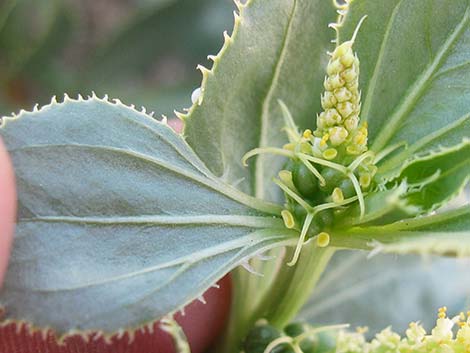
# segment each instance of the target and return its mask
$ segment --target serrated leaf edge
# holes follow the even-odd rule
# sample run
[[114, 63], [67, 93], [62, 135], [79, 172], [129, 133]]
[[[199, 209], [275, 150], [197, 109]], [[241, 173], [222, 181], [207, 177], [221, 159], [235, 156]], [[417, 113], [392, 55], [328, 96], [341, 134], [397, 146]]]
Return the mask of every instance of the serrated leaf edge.
[[[404, 170], [414, 163], [428, 160], [432, 160], [434, 157], [444, 155], [447, 153], [455, 152], [462, 148], [466, 146], [470, 146], [470, 138], [464, 137], [460, 143], [449, 147], [440, 146], [436, 149], [429, 151], [422, 154], [415, 154], [410, 158], [405, 161], [397, 174], [386, 182], [390, 182], [397, 178], [402, 174]], [[436, 203], [429, 209], [422, 211], [428, 212], [432, 212], [448, 203], [451, 200], [459, 195], [470, 181], [470, 175], [468, 175], [454, 192], [450, 194], [444, 199], [440, 202]], [[416, 187], [419, 190], [427, 185], [427, 184], [432, 182], [437, 177], [440, 170], [436, 170], [436, 173], [432, 176], [427, 178], [420, 184], [416, 186], [414, 190], [409, 190], [409, 192], [416, 191]]]
[[[117, 98], [110, 99], [107, 94], [100, 98], [93, 91], [92, 94], [85, 97], [79, 94], [76, 99], [72, 98], [67, 94], [64, 94], [62, 101], [58, 101], [56, 96], [53, 96], [50, 103], [41, 107], [37, 104], [30, 110], [21, 109], [18, 113], [13, 113], [9, 116], [4, 116], [0, 117], [0, 130], [6, 127], [10, 121], [18, 120], [25, 114], [36, 113], [46, 111], [49, 109], [69, 103], [75, 103], [79, 102], [86, 103], [96, 101], [102, 103], [108, 104], [115, 107], [120, 107], [131, 110], [136, 113], [141, 114], [156, 123], [164, 126], [169, 129], [174, 133], [180, 136], [186, 142], [183, 135], [176, 133], [168, 123], [167, 118], [164, 116], [159, 120], [153, 116], [153, 112], [147, 113], [146, 107], [141, 107], [139, 111], [134, 105], [127, 105]], [[255, 198], [240, 191], [213, 174], [198, 157], [189, 145], [186, 145], [197, 159], [199, 165], [195, 165], [199, 170], [202, 164], [205, 168], [202, 171], [213, 184], [213, 189], [246, 206], [272, 215], [275, 217], [280, 217], [280, 213], [283, 209], [279, 205]]]

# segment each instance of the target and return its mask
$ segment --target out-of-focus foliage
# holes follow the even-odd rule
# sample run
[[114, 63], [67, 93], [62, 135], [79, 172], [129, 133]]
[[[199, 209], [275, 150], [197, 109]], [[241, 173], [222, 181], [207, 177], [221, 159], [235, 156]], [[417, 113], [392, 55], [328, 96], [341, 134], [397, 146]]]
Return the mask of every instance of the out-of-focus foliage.
[[174, 109], [181, 109], [190, 106], [190, 92], [200, 84], [201, 75], [196, 70], [197, 64], [207, 64], [207, 54], [217, 52], [223, 42], [222, 31], [231, 29], [233, 21], [232, 12], [234, 6], [232, 0], [80, 0], [2, 0], [0, 6], [0, 113], [5, 115], [22, 108], [29, 109], [36, 103], [42, 105], [49, 102], [52, 95], [62, 96], [65, 92], [73, 96], [79, 94], [88, 95], [93, 91], [140, 105], [159, 114], [171, 114]]

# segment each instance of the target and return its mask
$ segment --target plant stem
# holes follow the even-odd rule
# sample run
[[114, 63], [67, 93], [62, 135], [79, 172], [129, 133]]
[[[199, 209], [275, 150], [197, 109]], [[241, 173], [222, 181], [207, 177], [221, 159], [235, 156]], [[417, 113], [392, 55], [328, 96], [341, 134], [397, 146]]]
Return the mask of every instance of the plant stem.
[[[263, 307], [259, 317], [266, 318], [273, 325], [281, 329], [292, 320], [308, 299], [335, 250], [333, 247], [322, 248], [318, 248], [314, 242], [310, 242], [304, 246], [296, 266], [291, 267], [284, 265], [276, 277], [269, 290], [268, 290], [262, 303]], [[286, 259], [291, 257], [294, 249], [288, 248], [286, 255]]]

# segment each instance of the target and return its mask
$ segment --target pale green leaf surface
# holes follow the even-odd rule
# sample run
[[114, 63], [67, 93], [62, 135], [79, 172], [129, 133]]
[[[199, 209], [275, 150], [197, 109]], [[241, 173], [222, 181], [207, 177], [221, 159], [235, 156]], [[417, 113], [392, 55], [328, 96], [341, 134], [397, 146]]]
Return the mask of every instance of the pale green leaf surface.
[[335, 223], [335, 228], [339, 229], [353, 226], [364, 225], [377, 225], [390, 223], [400, 219], [407, 218], [418, 213], [419, 208], [409, 204], [405, 198], [408, 186], [406, 182], [402, 182], [401, 184], [393, 188], [386, 190], [376, 190], [367, 193], [365, 197], [365, 212], [362, 218], [360, 216], [360, 206], [357, 204], [352, 205], [344, 211]]
[[410, 184], [415, 185], [406, 197], [408, 202], [425, 210], [433, 210], [445, 204], [452, 198], [459, 194], [468, 182], [470, 173], [470, 140], [466, 139], [461, 144], [453, 147], [432, 152], [425, 156], [411, 161], [405, 164], [400, 174], [400, 178], [405, 180]]
[[17, 178], [19, 202], [18, 221], [10, 266], [0, 296], [0, 303], [6, 307], [7, 318], [27, 320], [38, 326], [49, 326], [62, 333], [72, 329], [96, 329], [111, 331], [152, 321], [180, 308], [200, 295], [219, 278], [247, 257], [290, 241], [281, 221], [272, 215], [278, 212], [277, 207], [251, 198], [226, 185], [212, 175], [184, 141], [166, 125], [145, 114], [123, 105], [96, 98], [74, 101], [66, 98], [64, 103], [52, 104], [32, 113], [22, 112], [17, 117], [5, 119], [0, 132], [14, 163]]
[[406, 219], [389, 224], [378, 226], [355, 227], [344, 231], [338, 230], [332, 237], [332, 244], [339, 247], [350, 248], [373, 249], [377, 252], [413, 253], [458, 256], [470, 256], [470, 206], [466, 205], [457, 209], [411, 219]]
[[455, 209], [433, 214], [434, 215], [423, 216], [410, 219], [404, 219], [381, 228], [385, 230], [404, 231], [440, 231], [444, 232], [451, 231], [461, 231], [470, 230], [470, 205], [466, 205]]
[[192, 107], [186, 119], [185, 134], [189, 143], [214, 174], [222, 176], [230, 183], [236, 183], [241, 190], [262, 198], [278, 200], [281, 194], [278, 188], [271, 182], [271, 178], [279, 171], [283, 162], [281, 158], [264, 155], [251, 160], [249, 168], [243, 166], [241, 160], [243, 155], [253, 148], [269, 146], [282, 146], [286, 141], [285, 133], [280, 131], [284, 125], [278, 99], [283, 100], [300, 126], [314, 128], [316, 115], [320, 110], [320, 94], [323, 88], [324, 70], [328, 59], [327, 52], [332, 47], [330, 41], [334, 36], [334, 32], [328, 29], [328, 24], [336, 19], [332, 2], [321, 0], [254, 0], [240, 6], [240, 17], [236, 17], [234, 30], [231, 37], [227, 37], [224, 46], [216, 58], [212, 69], [204, 73], [201, 99]]
[[338, 251], [330, 263], [309, 301], [301, 311], [299, 317], [316, 325], [327, 324], [350, 323], [353, 330], [358, 326], [365, 326], [369, 328], [368, 337], [372, 336], [386, 327], [391, 326], [398, 332], [405, 332], [410, 322], [419, 321], [428, 329], [434, 326], [438, 307], [448, 306], [449, 316], [470, 309], [470, 274], [468, 270], [469, 260], [432, 257], [422, 258], [418, 256], [408, 255], [398, 257], [394, 255], [379, 255], [369, 258], [367, 253], [354, 251]]
[[373, 0], [357, 0], [352, 3], [344, 27], [340, 30], [341, 40], [349, 39], [360, 18], [365, 15], [369, 16], [361, 29], [355, 44], [361, 63], [361, 78], [360, 85], [363, 95], [362, 118], [368, 121], [372, 150], [379, 151], [386, 147], [402, 142], [407, 142], [407, 149], [402, 149], [393, 157], [383, 160], [378, 174], [388, 173], [401, 166], [403, 160], [415, 154], [435, 149], [440, 145], [451, 146], [460, 143], [463, 137], [470, 135], [469, 103], [470, 99], [470, 67], [468, 59], [470, 55], [469, 0], [442, 1], [428, 0], [419, 1], [407, 0], [377, 1]]

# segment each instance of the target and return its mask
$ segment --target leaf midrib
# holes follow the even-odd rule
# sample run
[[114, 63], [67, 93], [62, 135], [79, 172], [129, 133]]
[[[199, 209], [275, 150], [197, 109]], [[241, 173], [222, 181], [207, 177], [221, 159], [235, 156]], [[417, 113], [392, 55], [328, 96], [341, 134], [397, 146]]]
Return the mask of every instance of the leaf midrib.
[[438, 225], [443, 222], [452, 220], [453, 218], [457, 218], [469, 213], [470, 217], [470, 205], [466, 205], [457, 209], [433, 215], [424, 216], [416, 218], [408, 219], [385, 225], [378, 227], [367, 227], [368, 230], [376, 229], [378, 231], [384, 231], [382, 232], [391, 231], [391, 232], [398, 231], [419, 231], [420, 228], [428, 226], [432, 226], [434, 224]]
[[403, 1], [404, 0], [399, 0], [397, 4], [396, 4], [388, 21], [387, 26], [382, 43], [380, 48], [379, 53], [367, 91], [362, 111], [362, 115], [364, 116], [364, 120], [368, 120], [369, 111], [371, 106], [373, 93], [374, 93], [376, 85], [378, 81], [378, 75], [384, 59], [385, 55], [385, 49], [387, 46], [391, 31], [393, 23], [398, 12], [399, 8]]
[[[46, 293], [64, 291], [70, 291], [99, 286], [110, 283], [120, 281], [169, 268], [186, 265], [191, 265], [203, 260], [212, 256], [218, 255], [238, 249], [244, 249], [247, 245], [254, 246], [268, 240], [285, 238], [285, 236], [278, 235], [269, 237], [265, 235], [263, 231], [255, 231], [231, 241], [222, 243], [209, 248], [205, 248], [193, 253], [185, 255], [171, 261], [167, 261], [154, 266], [147, 267], [140, 270], [113, 277], [110, 277], [105, 280], [83, 283], [77, 286], [49, 288], [28, 288], [28, 290], [37, 292]], [[21, 262], [13, 260], [13, 264]], [[15, 287], [9, 287], [9, 289], [15, 289]]]
[[120, 224], [170, 225], [199, 225], [203, 224], [212, 225], [223, 225], [240, 226], [258, 228], [262, 228], [277, 227], [282, 228], [282, 222], [279, 218], [251, 216], [211, 214], [204, 214], [202, 215], [176, 215], [172, 216], [164, 215], [154, 215], [150, 216], [146, 215], [118, 217], [113, 216], [103, 217], [75, 216], [41, 216], [29, 218], [19, 218], [18, 221], [25, 223], [43, 222], [58, 223], [74, 223], [85, 224], [108, 225]]
[[[281, 52], [275, 66], [273, 76], [265, 97], [262, 102], [261, 119], [261, 124], [259, 143], [259, 147], [267, 147], [269, 123], [269, 117], [270, 103], [271, 103], [275, 88], [277, 85], [281, 71], [281, 67], [283, 66], [287, 52], [287, 47], [290, 42], [290, 35], [294, 16], [297, 6], [297, 0], [293, 0], [292, 8], [288, 18], [287, 26], [281, 48]], [[254, 194], [258, 199], [263, 199], [265, 195], [264, 184], [265, 180], [264, 169], [264, 159], [257, 157], [255, 164], [255, 187]]]
[[27, 146], [14, 148], [9, 150], [10, 153], [23, 150], [46, 148], [65, 148], [63, 147], [90, 149], [113, 151], [113, 152], [125, 154], [145, 161], [166, 169], [174, 173], [199, 183], [245, 206], [276, 215], [280, 214], [280, 207], [274, 204], [271, 204], [261, 200], [256, 199], [242, 193], [229, 185], [208, 177], [201, 172], [201, 177], [195, 174], [171, 165], [167, 162], [153, 157], [146, 154], [139, 153], [135, 151], [119, 148], [107, 146], [80, 144], [44, 144], [42, 145], [29, 145]]
[[385, 170], [385, 176], [392, 169], [398, 166], [403, 165], [403, 160], [407, 159], [424, 147], [429, 144], [433, 141], [455, 129], [466, 122], [470, 119], [470, 113], [469, 113], [462, 116], [458, 119], [449, 124], [444, 126], [430, 134], [425, 136], [417, 141], [411, 145], [405, 150], [397, 155], [387, 160], [382, 164], [380, 166], [380, 170], [379, 174], [384, 174], [382, 170]]

